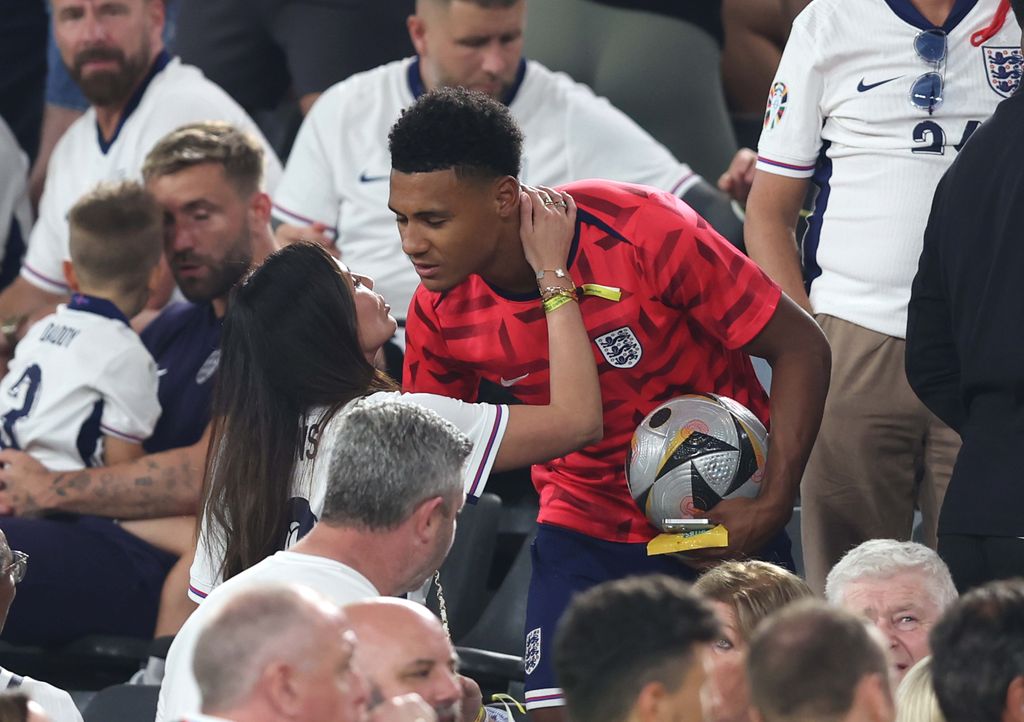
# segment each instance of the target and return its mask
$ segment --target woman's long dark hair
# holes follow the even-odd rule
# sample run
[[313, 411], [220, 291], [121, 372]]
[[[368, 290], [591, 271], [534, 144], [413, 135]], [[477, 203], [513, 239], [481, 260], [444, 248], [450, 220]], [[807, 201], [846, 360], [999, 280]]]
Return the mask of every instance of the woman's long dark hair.
[[212, 437], [206, 462], [202, 502], [208, 546], [216, 557], [222, 539], [226, 543], [222, 578], [229, 578], [278, 551], [286, 536], [287, 504], [302, 436], [300, 415], [316, 407], [327, 407], [325, 422], [349, 401], [376, 391], [398, 388], [393, 381], [367, 361], [360, 347], [352, 288], [334, 260], [318, 244], [302, 243], [289, 246], [274, 253], [233, 290], [223, 327], [220, 362], [213, 396]]

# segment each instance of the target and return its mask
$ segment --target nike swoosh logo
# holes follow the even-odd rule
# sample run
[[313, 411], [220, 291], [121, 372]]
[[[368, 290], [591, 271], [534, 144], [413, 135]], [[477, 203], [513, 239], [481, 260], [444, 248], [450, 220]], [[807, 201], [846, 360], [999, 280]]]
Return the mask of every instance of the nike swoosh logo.
[[861, 93], [901, 78], [902, 75], [870, 84], [865, 84], [863, 77], [857, 87], [857, 91]]
[[381, 181], [389, 179], [390, 175], [377, 175], [373, 176], [367, 175], [365, 171], [360, 174], [359, 181], [362, 183], [368, 183]]
[[157, 373], [157, 377], [161, 377], [167, 374], [169, 369], [165, 368], [158, 368]]
[[502, 387], [510, 387], [529, 376], [529, 372], [520, 376], [510, 379], [506, 379], [500, 376], [499, 381]]

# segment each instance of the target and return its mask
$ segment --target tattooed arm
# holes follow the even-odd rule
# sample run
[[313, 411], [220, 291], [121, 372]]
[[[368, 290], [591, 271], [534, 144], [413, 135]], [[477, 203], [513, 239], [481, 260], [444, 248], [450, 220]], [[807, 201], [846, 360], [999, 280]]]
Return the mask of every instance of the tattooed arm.
[[127, 463], [65, 472], [51, 472], [25, 453], [8, 449], [0, 452], [0, 515], [34, 516], [52, 512], [85, 514], [124, 519], [135, 519], [196, 514], [209, 438], [208, 430], [195, 445], [148, 455]]

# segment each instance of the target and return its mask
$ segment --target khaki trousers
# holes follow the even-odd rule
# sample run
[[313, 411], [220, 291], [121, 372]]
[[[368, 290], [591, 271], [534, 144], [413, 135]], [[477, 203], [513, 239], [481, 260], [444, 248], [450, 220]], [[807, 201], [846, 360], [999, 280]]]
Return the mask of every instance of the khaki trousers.
[[911, 390], [905, 375], [905, 341], [823, 314], [816, 317], [831, 344], [833, 358], [830, 387], [822, 424], [801, 483], [803, 553], [807, 578], [815, 592], [823, 591], [826, 574], [847, 550], [871, 538], [910, 539], [915, 507], [922, 511], [925, 543], [935, 549], [938, 514], [960, 445], [960, 437], [926, 408]]

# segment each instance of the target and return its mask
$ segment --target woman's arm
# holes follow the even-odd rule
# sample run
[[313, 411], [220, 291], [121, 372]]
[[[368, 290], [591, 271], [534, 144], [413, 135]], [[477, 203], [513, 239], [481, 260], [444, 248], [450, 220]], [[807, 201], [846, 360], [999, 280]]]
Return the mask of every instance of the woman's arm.
[[[602, 403], [595, 359], [577, 301], [571, 300], [559, 303], [557, 299], [545, 312], [548, 329], [550, 385], [550, 402], [547, 406], [517, 405], [509, 407], [508, 425], [495, 461], [494, 469], [499, 471], [547, 461], [596, 442], [603, 437]], [[543, 293], [548, 288], [570, 289], [574, 286], [567, 274], [561, 278], [552, 271], [565, 268], [575, 228], [576, 206], [569, 194], [543, 187], [536, 189], [524, 187], [520, 197], [521, 215], [521, 236], [526, 259], [535, 272], [548, 271], [538, 283]], [[544, 205], [545, 196], [557, 203]]]

